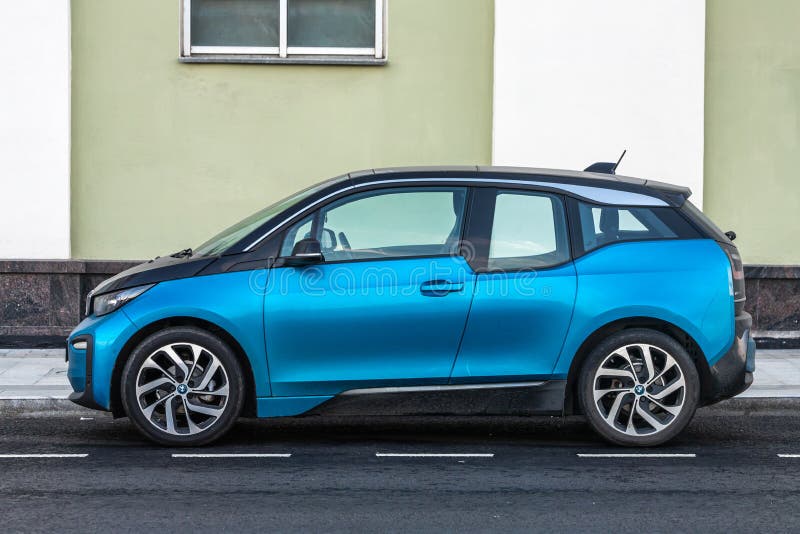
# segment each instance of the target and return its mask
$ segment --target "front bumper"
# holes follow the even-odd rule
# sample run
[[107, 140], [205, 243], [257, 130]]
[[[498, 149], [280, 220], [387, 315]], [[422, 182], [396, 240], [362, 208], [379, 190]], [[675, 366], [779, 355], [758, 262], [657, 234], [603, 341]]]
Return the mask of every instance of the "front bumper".
[[[102, 410], [107, 409], [97, 403], [94, 398], [92, 377], [93, 371], [93, 339], [91, 335], [85, 334], [70, 338], [67, 343], [68, 378], [74, 391], [67, 398], [77, 404], [91, 409]], [[86, 349], [76, 349], [74, 345], [80, 342], [86, 342]]]
[[735, 317], [735, 338], [732, 346], [729, 350], [714, 366], [710, 367], [710, 374], [704, 397], [704, 404], [712, 404], [739, 394], [744, 391], [752, 384], [755, 367], [755, 343], [751, 335], [752, 319], [749, 313], [743, 312]]
[[[84, 319], [69, 336], [67, 342], [68, 378], [74, 391], [68, 398], [78, 404], [89, 408], [108, 411], [113, 409], [111, 399], [112, 376], [118, 356], [127, 342], [136, 331], [136, 326], [130, 321], [121, 309], [101, 317], [90, 316]], [[86, 349], [76, 348], [75, 343], [86, 342]]]

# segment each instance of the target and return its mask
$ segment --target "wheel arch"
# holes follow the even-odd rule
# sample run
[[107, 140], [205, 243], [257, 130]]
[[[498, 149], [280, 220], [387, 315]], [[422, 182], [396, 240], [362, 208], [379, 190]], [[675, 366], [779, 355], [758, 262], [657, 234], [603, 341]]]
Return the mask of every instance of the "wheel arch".
[[585, 339], [576, 352], [571, 362], [567, 377], [564, 406], [565, 415], [580, 413], [580, 405], [578, 401], [577, 381], [584, 362], [595, 346], [604, 339], [613, 334], [630, 328], [648, 328], [669, 335], [684, 347], [694, 362], [699, 374], [701, 387], [701, 401], [711, 385], [711, 375], [709, 365], [704, 353], [695, 339], [684, 330], [676, 325], [665, 320], [651, 317], [629, 317], [612, 321], [598, 328]]
[[230, 347], [237, 359], [243, 371], [245, 387], [245, 396], [242, 416], [247, 417], [256, 416], [256, 390], [252, 367], [247, 354], [235, 337], [226, 330], [213, 322], [195, 317], [185, 316], [178, 316], [160, 319], [148, 324], [140, 329], [128, 339], [116, 359], [112, 374], [110, 393], [110, 406], [114, 417], [125, 417], [121, 396], [121, 380], [124, 367], [135, 347], [150, 335], [166, 328], [181, 326], [190, 326], [199, 328], [217, 336]]

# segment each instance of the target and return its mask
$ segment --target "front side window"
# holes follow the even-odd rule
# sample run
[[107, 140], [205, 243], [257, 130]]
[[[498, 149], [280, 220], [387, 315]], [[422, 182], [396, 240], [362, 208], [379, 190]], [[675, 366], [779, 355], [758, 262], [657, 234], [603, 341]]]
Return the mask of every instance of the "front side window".
[[601, 206], [584, 202], [578, 202], [583, 249], [587, 252], [607, 244], [623, 241], [687, 238], [699, 238], [698, 232], [672, 208]]
[[[415, 189], [408, 188], [378, 191], [359, 194], [348, 197], [323, 208], [314, 216], [318, 218], [314, 228], [315, 238], [319, 240], [326, 262], [432, 256], [453, 254], [457, 252], [461, 235], [466, 197], [466, 188], [437, 188]], [[299, 240], [311, 236], [311, 223], [309, 219], [304, 219], [288, 230], [281, 251], [283, 255], [287, 255]]]
[[508, 270], [545, 268], [565, 262], [569, 259], [569, 249], [564, 210], [562, 201], [556, 196], [545, 194], [502, 191], [497, 194], [489, 251], [488, 266], [489, 270]]
[[215, 60], [256, 62], [260, 59], [265, 62], [296, 61], [306, 59], [315, 62], [345, 60], [349, 63], [361, 58], [374, 62], [385, 60], [384, 31], [385, 0], [183, 0], [182, 23], [182, 58], [211, 61]]

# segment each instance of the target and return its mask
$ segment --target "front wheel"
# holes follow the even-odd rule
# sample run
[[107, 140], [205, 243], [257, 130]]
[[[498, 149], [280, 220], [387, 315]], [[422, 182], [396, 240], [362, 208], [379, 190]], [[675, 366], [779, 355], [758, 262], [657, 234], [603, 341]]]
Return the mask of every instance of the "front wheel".
[[696, 366], [682, 345], [666, 334], [648, 329], [630, 329], [614, 334], [599, 344], [587, 358], [581, 372], [579, 384], [579, 398], [583, 411], [594, 430], [609, 442], [626, 446], [653, 446], [662, 444], [676, 436], [688, 425], [698, 405], [700, 385]]
[[244, 388], [241, 370], [233, 351], [217, 337], [201, 329], [189, 327], [175, 327], [158, 332], [148, 337], [134, 349], [122, 373], [122, 398], [125, 411], [138, 429], [146, 436], [157, 443], [174, 446], [197, 446], [206, 444], [219, 438], [231, 428], [242, 409]]

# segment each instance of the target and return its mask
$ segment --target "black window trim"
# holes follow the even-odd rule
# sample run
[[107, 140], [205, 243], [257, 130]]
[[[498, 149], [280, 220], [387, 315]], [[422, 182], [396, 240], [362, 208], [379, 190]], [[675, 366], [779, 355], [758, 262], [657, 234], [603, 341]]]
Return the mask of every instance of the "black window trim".
[[[476, 218], [482, 213], [493, 216], [493, 201], [491, 214], [485, 211], [486, 205], [480, 201], [479, 192], [494, 189], [517, 190], [545, 193], [562, 198], [565, 208], [570, 249], [570, 259], [561, 264], [539, 269], [543, 270], [556, 268], [587, 254], [582, 248], [582, 235], [579, 225], [578, 202], [587, 202], [599, 206], [628, 207], [654, 207], [597, 202], [559, 188], [556, 182], [553, 186], [533, 185], [523, 180], [506, 180], [493, 176], [484, 180], [465, 170], [463, 177], [450, 173], [446, 176], [429, 175], [423, 172], [405, 177], [388, 180], [373, 180], [356, 184], [349, 174], [329, 180], [332, 184], [293, 208], [293, 213], [282, 215], [277, 222], [269, 221], [243, 238], [220, 257], [211, 271], [245, 270], [275, 266], [286, 230], [301, 219], [346, 196], [373, 190], [412, 187], [462, 187], [467, 189], [467, 205], [462, 230], [462, 245], [458, 252], [465, 258], [475, 272], [487, 272], [489, 236], [482, 235], [491, 231], [491, 222], [483, 224], [483, 231], [475, 225]], [[703, 238], [703, 234], [696, 225], [682, 210], [671, 208], [675, 211]], [[476, 251], [470, 251], [465, 241], [470, 242]], [[369, 258], [349, 261], [374, 261]], [[411, 258], [407, 256], [384, 260]], [[591, 251], [602, 249], [605, 245]]]

